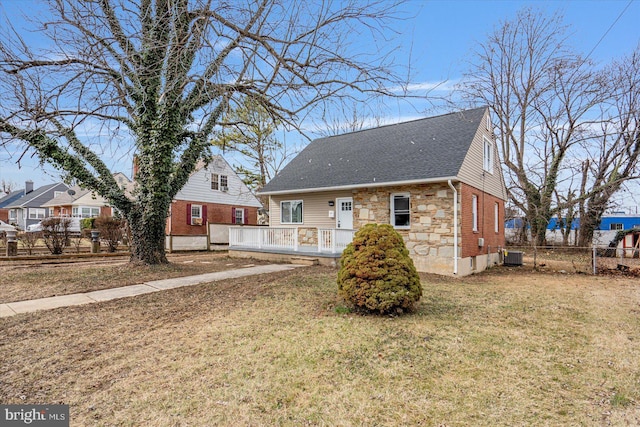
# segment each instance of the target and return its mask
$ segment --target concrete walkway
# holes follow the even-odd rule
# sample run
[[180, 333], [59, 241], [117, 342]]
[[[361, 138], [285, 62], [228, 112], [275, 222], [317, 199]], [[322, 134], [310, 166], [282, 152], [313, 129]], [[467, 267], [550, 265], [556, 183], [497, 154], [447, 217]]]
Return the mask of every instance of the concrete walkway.
[[0, 317], [9, 317], [22, 313], [26, 313], [57, 308], [87, 304], [140, 295], [159, 291], [235, 278], [290, 270], [302, 266], [289, 264], [270, 264], [197, 275], [152, 281], [137, 285], [133, 285], [96, 291], [57, 296], [32, 300], [23, 301], [0, 304]]

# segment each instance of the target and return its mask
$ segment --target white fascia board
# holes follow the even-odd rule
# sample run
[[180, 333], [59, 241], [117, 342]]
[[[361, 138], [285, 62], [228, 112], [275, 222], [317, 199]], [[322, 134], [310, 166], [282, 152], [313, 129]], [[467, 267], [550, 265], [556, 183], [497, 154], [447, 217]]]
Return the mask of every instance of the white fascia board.
[[277, 191], [257, 192], [261, 195], [281, 195], [301, 193], [309, 193], [344, 190], [381, 187], [398, 186], [420, 184], [426, 184], [453, 181], [459, 181], [458, 177], [454, 176], [450, 177], [441, 177], [429, 179], [424, 179], [401, 181], [379, 183], [375, 182], [359, 184], [328, 187], [308, 188], [304, 188], [288, 190]]

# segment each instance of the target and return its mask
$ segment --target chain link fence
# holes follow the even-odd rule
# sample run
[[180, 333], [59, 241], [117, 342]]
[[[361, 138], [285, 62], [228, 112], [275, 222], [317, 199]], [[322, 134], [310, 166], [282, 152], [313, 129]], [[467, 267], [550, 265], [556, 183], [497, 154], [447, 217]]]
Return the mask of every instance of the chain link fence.
[[525, 246], [509, 246], [504, 248], [503, 254], [518, 252], [522, 254], [523, 267], [553, 272], [593, 274], [627, 274], [640, 276], [640, 248], [619, 248], [602, 245], [589, 247], [577, 247], [547, 246], [543, 247]]

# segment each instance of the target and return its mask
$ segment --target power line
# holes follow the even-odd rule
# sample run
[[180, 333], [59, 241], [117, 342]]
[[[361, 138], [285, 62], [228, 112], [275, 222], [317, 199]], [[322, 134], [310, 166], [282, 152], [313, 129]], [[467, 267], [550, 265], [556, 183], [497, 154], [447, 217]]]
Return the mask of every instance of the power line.
[[624, 14], [633, 2], [633, 0], [629, 0], [629, 1], [626, 6], [606, 31], [595, 45], [587, 55], [584, 60], [585, 62], [599, 45], [607, 35], [620, 19]]

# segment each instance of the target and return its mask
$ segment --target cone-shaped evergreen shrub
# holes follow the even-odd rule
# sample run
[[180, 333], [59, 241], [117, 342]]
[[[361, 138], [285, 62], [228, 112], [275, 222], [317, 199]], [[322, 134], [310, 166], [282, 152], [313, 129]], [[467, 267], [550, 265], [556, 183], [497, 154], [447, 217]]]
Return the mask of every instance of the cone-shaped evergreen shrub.
[[361, 228], [355, 235], [353, 240], [344, 251], [340, 262], [341, 266], [338, 276], [339, 295], [359, 308], [382, 313], [389, 313], [412, 308], [422, 295], [422, 290], [419, 277], [412, 260], [401, 236], [391, 225], [368, 224]]

